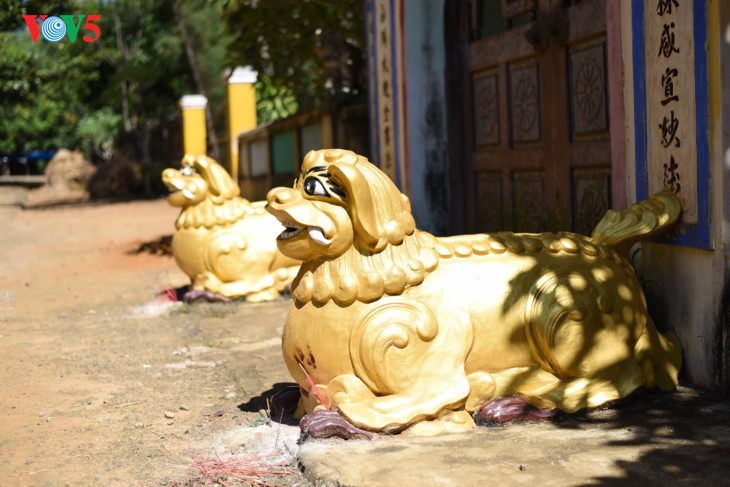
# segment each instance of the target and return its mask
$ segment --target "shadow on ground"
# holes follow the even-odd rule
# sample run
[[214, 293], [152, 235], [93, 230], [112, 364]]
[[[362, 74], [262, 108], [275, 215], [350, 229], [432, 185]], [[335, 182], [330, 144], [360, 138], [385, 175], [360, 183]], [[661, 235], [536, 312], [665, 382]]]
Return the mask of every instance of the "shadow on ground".
[[620, 477], [606, 476], [594, 477], [591, 485], [649, 485], [673, 485], [680, 482], [692, 485], [708, 482], [720, 485], [730, 483], [730, 405], [716, 397], [683, 388], [672, 394], [652, 393], [642, 393], [609, 409], [593, 411], [562, 420], [557, 425], [566, 431], [589, 428], [627, 431], [631, 433], [630, 437], [606, 441], [605, 445], [608, 449], [625, 447], [634, 448], [638, 454], [634, 460], [616, 459], [615, 464], [623, 473]]
[[295, 425], [299, 423], [292, 416], [296, 409], [300, 394], [297, 383], [276, 383], [269, 389], [251, 398], [246, 402], [239, 405], [238, 409], [244, 412], [253, 412], [266, 411], [269, 416], [272, 420], [286, 424]]

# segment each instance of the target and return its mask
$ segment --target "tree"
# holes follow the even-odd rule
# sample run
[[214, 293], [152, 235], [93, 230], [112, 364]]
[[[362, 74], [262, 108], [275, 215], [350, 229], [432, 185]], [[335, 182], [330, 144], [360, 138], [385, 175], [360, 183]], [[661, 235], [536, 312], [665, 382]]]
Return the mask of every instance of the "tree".
[[93, 63], [84, 57], [70, 55], [70, 48], [65, 44], [32, 43], [27, 32], [2, 32], [0, 35], [0, 89], [0, 151], [13, 152], [34, 149], [50, 149], [62, 146], [75, 146], [79, 142], [74, 129], [80, 118], [84, 116], [86, 109], [85, 101], [90, 94], [90, 86], [97, 76]]
[[[363, 30], [363, 6], [360, 0], [0, 0], [0, 151], [10, 152], [33, 149], [82, 148], [97, 162], [109, 161], [117, 147], [123, 147], [127, 156], [141, 161], [147, 167], [166, 165], [175, 161], [153, 157], [156, 133], [179, 117], [178, 101], [182, 95], [196, 92], [204, 94], [209, 100], [209, 131], [211, 145], [225, 138], [225, 70], [248, 64], [259, 72], [258, 92], [260, 121], [286, 117], [300, 108], [306, 109], [364, 93]], [[102, 34], [93, 44], [66, 38], [55, 44], [41, 38], [32, 43], [23, 14], [87, 14], [101, 15], [97, 24]]]
[[[192, 82], [168, 0], [83, 1], [71, 2], [16, 2], [0, 16], [0, 52], [0, 145], [0, 150], [13, 151], [34, 148], [83, 147], [104, 159], [110, 156], [110, 140], [133, 140], [138, 156], [147, 164], [151, 163], [149, 149], [152, 129], [178, 115], [177, 101], [184, 94], [192, 91]], [[41, 39], [32, 42], [22, 14], [86, 14], [99, 14], [100, 38], [94, 43], [71, 42], [66, 38], [56, 44]]]
[[219, 160], [222, 153], [218, 150], [219, 140], [218, 133], [226, 134], [226, 127], [222, 116], [226, 103], [224, 68], [226, 48], [231, 39], [226, 25], [222, 21], [222, 2], [212, 0], [170, 0], [175, 16], [178, 32], [185, 50], [186, 57], [195, 85], [197, 93], [205, 95], [208, 100], [206, 112], [207, 133], [211, 156]]
[[25, 23], [23, 15], [38, 14], [46, 14], [69, 13], [73, 12], [71, 0], [0, 0], [0, 32], [13, 32], [25, 28]]
[[[363, 0], [225, 0], [225, 18], [234, 37], [229, 47], [228, 65], [250, 65], [258, 72], [266, 88], [278, 97], [283, 93], [292, 93], [301, 108], [305, 109], [324, 104], [334, 103], [366, 92], [366, 78], [364, 58], [364, 17]], [[276, 103], [262, 98], [262, 103]]]
[[124, 135], [132, 135], [143, 163], [151, 164], [150, 146], [152, 133], [154, 129], [178, 114], [177, 102], [182, 95], [191, 92], [193, 83], [181, 44], [170, 3], [165, 0], [127, 0], [116, 2], [93, 2], [101, 16], [100, 28], [104, 34], [95, 46], [105, 81], [96, 109], [111, 106], [118, 109], [122, 116]]

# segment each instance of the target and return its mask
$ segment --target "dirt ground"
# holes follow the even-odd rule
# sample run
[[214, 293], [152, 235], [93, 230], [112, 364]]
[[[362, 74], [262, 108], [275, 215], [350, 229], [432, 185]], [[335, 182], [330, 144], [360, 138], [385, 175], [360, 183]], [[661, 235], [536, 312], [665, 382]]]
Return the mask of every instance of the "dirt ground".
[[[289, 378], [279, 356], [281, 327], [288, 304], [286, 300], [263, 306], [256, 314], [257, 323], [249, 323], [239, 313], [259, 305], [246, 304], [190, 306], [172, 303], [164, 292], [189, 283], [171, 257], [139, 250], [142, 244], [160, 242], [161, 237], [172, 235], [177, 211], [163, 200], [60, 207], [43, 210], [25, 210], [6, 204], [24, 197], [21, 189], [0, 187], [0, 438], [0, 485], [202, 485], [215, 477], [215, 463], [227, 454], [220, 435], [239, 425], [255, 425], [267, 422], [260, 413], [243, 411], [254, 396]], [[274, 476], [256, 472], [253, 479], [268, 479], [278, 485], [307, 485], [291, 462], [267, 459]], [[239, 366], [243, 357], [254, 365]]]

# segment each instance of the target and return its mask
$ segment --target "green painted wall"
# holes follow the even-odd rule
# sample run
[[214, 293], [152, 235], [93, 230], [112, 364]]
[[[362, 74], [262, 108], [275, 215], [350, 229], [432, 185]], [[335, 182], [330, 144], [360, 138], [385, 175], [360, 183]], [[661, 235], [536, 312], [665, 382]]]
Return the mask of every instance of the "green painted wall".
[[292, 174], [296, 172], [295, 136], [294, 131], [289, 131], [272, 136], [271, 141], [271, 157], [273, 174]]

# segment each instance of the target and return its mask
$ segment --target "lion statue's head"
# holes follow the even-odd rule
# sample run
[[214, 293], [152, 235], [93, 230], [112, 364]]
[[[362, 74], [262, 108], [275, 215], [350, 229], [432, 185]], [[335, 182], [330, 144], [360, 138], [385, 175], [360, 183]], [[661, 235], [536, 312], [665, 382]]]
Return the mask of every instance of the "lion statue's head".
[[186, 155], [182, 160], [180, 170], [169, 168], [163, 171], [162, 178], [164, 184], [172, 191], [167, 200], [171, 206], [183, 208], [176, 222], [177, 228], [202, 227], [210, 228], [216, 225], [231, 223], [241, 219], [249, 210], [250, 204], [244, 199], [240, 197], [240, 189], [233, 181], [224, 168], [219, 165], [215, 160], [203, 155], [198, 156]]
[[309, 152], [304, 159], [300, 174], [292, 188], [273, 188], [267, 196], [267, 209], [286, 227], [276, 240], [281, 254], [305, 262], [291, 288], [296, 301], [323, 304], [332, 299], [339, 304], [348, 305], [356, 300], [370, 302], [386, 294], [400, 294], [408, 286], [421, 283], [427, 273], [438, 265], [438, 257], [434, 250], [435, 238], [417, 230], [408, 199], [385, 174], [365, 158], [350, 151], [330, 149]]

